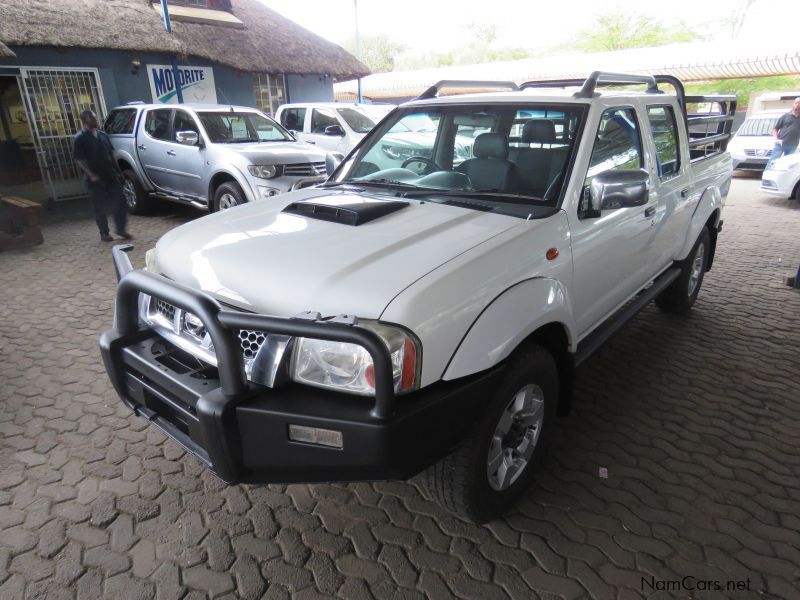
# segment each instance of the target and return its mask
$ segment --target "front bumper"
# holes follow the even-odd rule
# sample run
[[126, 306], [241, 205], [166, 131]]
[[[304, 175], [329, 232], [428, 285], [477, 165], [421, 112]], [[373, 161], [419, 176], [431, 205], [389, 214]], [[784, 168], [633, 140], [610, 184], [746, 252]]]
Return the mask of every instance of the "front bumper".
[[797, 175], [795, 170], [781, 171], [771, 169], [763, 173], [760, 189], [761, 192], [774, 196], [784, 198], [791, 197], [797, 184]]
[[[118, 395], [136, 415], [146, 418], [199, 459], [226, 482], [275, 483], [347, 481], [408, 478], [447, 454], [470, 430], [502, 367], [454, 382], [441, 382], [400, 398], [394, 396], [388, 350], [374, 332], [342, 323], [288, 319], [226, 311], [211, 297], [153, 274], [133, 270], [122, 246], [114, 248], [114, 258], [119, 282], [114, 328], [101, 336], [100, 347], [105, 366]], [[376, 397], [366, 398], [289, 383], [272, 389], [247, 382], [236, 337], [238, 328], [259, 329], [273, 333], [329, 339], [361, 344], [372, 356], [375, 367]], [[137, 314], [137, 298], [141, 292], [157, 296], [199, 316], [212, 337], [219, 363], [218, 369], [202, 363], [140, 325]], [[343, 443], [341, 449], [290, 441], [289, 426], [293, 425], [341, 431]]]
[[754, 171], [763, 171], [769, 161], [769, 157], [740, 156], [742, 157], [733, 156], [732, 159], [732, 166], [733, 170]]

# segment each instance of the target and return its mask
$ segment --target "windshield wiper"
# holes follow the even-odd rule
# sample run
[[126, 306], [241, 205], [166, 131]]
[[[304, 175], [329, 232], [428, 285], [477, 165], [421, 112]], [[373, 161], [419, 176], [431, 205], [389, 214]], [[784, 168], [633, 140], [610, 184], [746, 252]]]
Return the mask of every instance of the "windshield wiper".
[[380, 179], [364, 180], [351, 180], [331, 182], [318, 186], [321, 187], [334, 187], [346, 185], [350, 185], [354, 187], [388, 187], [399, 188], [410, 191], [427, 189], [411, 184], [389, 179], [379, 178]]
[[497, 197], [499, 202], [527, 204], [533, 201], [538, 203], [547, 202], [544, 198], [495, 190], [438, 190], [429, 188], [416, 191], [409, 191], [402, 194], [405, 198], [415, 198], [429, 196], [437, 196], [471, 198], [485, 200], [490, 200]]

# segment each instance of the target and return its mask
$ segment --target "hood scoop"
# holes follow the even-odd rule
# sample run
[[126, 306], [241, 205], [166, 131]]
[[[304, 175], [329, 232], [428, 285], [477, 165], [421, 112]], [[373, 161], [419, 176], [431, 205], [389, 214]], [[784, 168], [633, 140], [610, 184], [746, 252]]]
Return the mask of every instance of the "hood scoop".
[[292, 203], [285, 207], [281, 212], [321, 220], [334, 222], [354, 226], [359, 226], [407, 207], [410, 203], [403, 201], [392, 201], [373, 200], [350, 203], [339, 203], [327, 204], [310, 201], [304, 201]]

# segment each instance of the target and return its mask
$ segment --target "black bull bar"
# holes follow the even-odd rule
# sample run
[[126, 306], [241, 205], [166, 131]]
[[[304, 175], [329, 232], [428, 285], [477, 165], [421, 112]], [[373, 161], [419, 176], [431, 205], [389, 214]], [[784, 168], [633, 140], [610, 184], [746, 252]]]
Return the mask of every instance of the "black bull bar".
[[152, 335], [152, 331], [143, 327], [139, 320], [139, 297], [141, 293], [157, 297], [197, 316], [202, 322], [211, 338], [216, 353], [219, 386], [198, 398], [195, 408], [210, 466], [222, 479], [232, 482], [239, 479], [241, 467], [241, 450], [235, 431], [234, 413], [236, 405], [253, 394], [254, 389], [263, 389], [247, 381], [238, 333], [240, 329], [257, 330], [275, 334], [351, 343], [363, 347], [370, 355], [374, 364], [375, 396], [369, 415], [376, 422], [386, 421], [393, 414], [395, 399], [392, 364], [388, 348], [377, 334], [367, 329], [350, 324], [302, 318], [284, 318], [226, 310], [211, 296], [153, 273], [134, 269], [127, 255], [133, 245], [118, 245], [113, 248], [112, 254], [118, 281], [113, 329], [102, 333], [100, 347], [106, 369], [119, 396], [137, 414], [148, 416], [142, 407], [127, 396], [121, 354], [124, 348]]

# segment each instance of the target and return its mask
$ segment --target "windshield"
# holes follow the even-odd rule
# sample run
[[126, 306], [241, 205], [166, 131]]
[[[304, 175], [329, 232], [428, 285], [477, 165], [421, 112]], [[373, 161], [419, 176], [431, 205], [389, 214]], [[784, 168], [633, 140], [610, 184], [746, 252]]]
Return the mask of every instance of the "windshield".
[[438, 197], [459, 195], [487, 202], [542, 204], [552, 206], [557, 205], [584, 108], [575, 105], [505, 104], [497, 105], [463, 105], [400, 109], [373, 131], [364, 144], [343, 166], [337, 175], [335, 185], [349, 184], [399, 189], [406, 195], [420, 196], [429, 191], [432, 202]]
[[198, 112], [198, 116], [208, 136], [212, 143], [270, 142], [275, 141], [289, 141], [293, 139], [281, 126], [265, 115], [253, 112], [216, 112]]
[[371, 118], [365, 114], [353, 108], [337, 108], [336, 110], [354, 132], [359, 133], [368, 133], [375, 125], [377, 121]]

